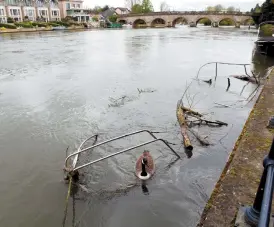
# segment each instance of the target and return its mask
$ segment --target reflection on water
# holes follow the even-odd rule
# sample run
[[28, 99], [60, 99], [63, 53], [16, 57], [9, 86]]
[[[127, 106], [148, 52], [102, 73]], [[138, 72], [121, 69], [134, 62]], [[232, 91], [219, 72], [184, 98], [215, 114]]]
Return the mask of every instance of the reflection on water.
[[272, 57], [265, 55], [262, 54], [257, 51], [256, 47], [255, 46], [253, 52], [252, 56], [252, 60], [253, 68], [255, 75], [257, 75], [264, 76], [269, 68], [274, 66], [274, 57]]
[[[97, 164], [83, 170], [80, 180], [88, 192], [76, 191], [74, 203], [70, 200], [68, 214], [67, 227], [74, 221], [76, 226], [128, 227], [153, 226], [164, 227], [195, 226], [206, 202], [251, 109], [253, 103], [246, 105], [245, 101], [255, 89], [254, 85], [231, 78], [231, 85], [227, 91], [227, 76], [244, 73], [243, 68], [222, 66], [218, 68], [219, 76], [211, 85], [194, 80], [199, 67], [207, 62], [219, 62], [250, 63], [252, 58], [255, 73], [263, 72], [267, 66], [271, 66], [272, 61], [256, 55], [251, 56], [257, 34], [247, 29], [221, 28], [192, 28], [184, 27], [175, 29], [115, 30], [77, 32], [51, 32], [45, 33], [7, 34], [0, 36], [0, 119], [1, 123], [0, 140], [0, 177], [1, 181], [0, 196], [0, 225], [14, 227], [20, 226], [37, 227], [60, 226], [62, 221], [67, 187], [62, 181], [62, 169], [65, 157], [64, 152], [68, 145], [72, 148], [78, 147], [81, 141], [93, 134], [99, 133], [99, 141], [133, 131], [143, 129], [160, 132], [157, 136], [165, 139], [172, 143], [172, 147], [181, 154], [181, 159], [176, 162], [173, 154], [159, 143], [145, 147], [150, 150], [156, 163], [156, 175], [144, 185], [135, 181], [134, 168], [137, 159], [143, 151], [143, 147]], [[177, 102], [185, 91], [186, 85], [192, 83], [188, 95], [192, 108], [203, 113], [209, 118], [226, 122], [229, 126], [220, 128], [198, 127], [194, 128], [202, 137], [206, 137], [213, 146], [203, 147], [190, 134], [194, 147], [190, 160], [184, 150], [175, 112]], [[149, 140], [148, 135], [137, 135], [84, 153], [80, 158], [80, 164]], [[201, 79], [208, 80], [215, 77], [215, 66], [207, 66], [201, 73]], [[230, 108], [220, 108], [219, 104], [226, 105]], [[129, 97], [122, 102], [118, 101], [122, 97]], [[119, 103], [115, 106], [110, 105], [114, 101]], [[148, 88], [155, 92], [145, 92]]]

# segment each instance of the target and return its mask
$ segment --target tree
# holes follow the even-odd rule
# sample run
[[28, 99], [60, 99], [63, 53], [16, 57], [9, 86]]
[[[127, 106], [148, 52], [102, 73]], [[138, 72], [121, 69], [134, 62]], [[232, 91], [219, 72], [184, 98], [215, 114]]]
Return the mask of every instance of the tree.
[[170, 8], [164, 0], [162, 3], [161, 1], [160, 8], [161, 13], [162, 12], [166, 11], [170, 11]]
[[141, 5], [141, 0], [125, 0], [125, 6], [130, 9], [132, 10], [133, 6], [137, 4]]
[[142, 5], [138, 4], [136, 4], [132, 6], [131, 11], [133, 13], [142, 13], [143, 11]]
[[113, 22], [114, 24], [116, 22], [118, 17], [116, 17], [118, 16], [114, 14], [108, 17], [109, 21]]
[[154, 11], [153, 6], [150, 0], [143, 0], [142, 3], [142, 9], [143, 13], [147, 13], [152, 12]]
[[255, 13], [261, 13], [262, 9], [259, 4], [256, 4], [256, 6], [254, 10]]
[[206, 8], [206, 11], [215, 11], [215, 7], [209, 6]]
[[227, 8], [227, 12], [235, 12], [236, 10], [237, 9], [233, 6], [231, 6]]
[[125, 0], [125, 6], [130, 9], [132, 10], [133, 6], [137, 4], [141, 5], [141, 0]]
[[[262, 5], [260, 8], [258, 4], [257, 4], [255, 9], [255, 13], [259, 13], [261, 14], [259, 19], [259, 23], [265, 22], [266, 21], [270, 21], [274, 20], [274, 5], [273, 0], [266, 0]], [[255, 21], [255, 18], [254, 19]]]
[[109, 9], [109, 7], [110, 6], [106, 5], [102, 8], [102, 12], [103, 12]]
[[219, 4], [214, 7], [216, 12], [219, 12], [223, 10], [225, 8], [221, 5]]
[[93, 8], [93, 12], [94, 10], [97, 14], [98, 13], [102, 12], [102, 8], [100, 6], [96, 6]]

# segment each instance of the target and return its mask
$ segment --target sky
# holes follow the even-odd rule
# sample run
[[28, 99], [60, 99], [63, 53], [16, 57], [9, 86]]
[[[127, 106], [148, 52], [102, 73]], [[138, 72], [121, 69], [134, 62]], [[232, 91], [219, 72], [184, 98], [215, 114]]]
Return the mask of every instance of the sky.
[[[258, 3], [260, 4], [264, 2], [264, 0], [237, 0], [239, 1], [233, 0], [181, 0], [165, 0], [166, 3], [170, 6], [171, 10], [179, 10], [177, 11], [184, 10], [203, 10], [208, 6], [216, 5], [217, 4], [221, 4], [226, 7], [231, 6], [242, 9], [240, 10], [243, 11], [248, 11], [252, 8]], [[125, 0], [84, 0], [84, 5], [88, 7], [101, 6], [107, 5], [115, 7], [124, 7], [125, 5]], [[159, 11], [160, 5], [160, 3], [164, 0], [151, 0], [152, 3], [155, 11]]]

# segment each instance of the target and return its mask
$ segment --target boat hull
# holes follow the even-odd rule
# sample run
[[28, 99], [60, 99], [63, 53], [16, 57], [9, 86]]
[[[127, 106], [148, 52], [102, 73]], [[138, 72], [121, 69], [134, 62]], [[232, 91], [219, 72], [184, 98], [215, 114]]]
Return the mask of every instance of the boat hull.
[[274, 56], [274, 40], [272, 41], [258, 41], [256, 42], [256, 46], [257, 52], [270, 56]]

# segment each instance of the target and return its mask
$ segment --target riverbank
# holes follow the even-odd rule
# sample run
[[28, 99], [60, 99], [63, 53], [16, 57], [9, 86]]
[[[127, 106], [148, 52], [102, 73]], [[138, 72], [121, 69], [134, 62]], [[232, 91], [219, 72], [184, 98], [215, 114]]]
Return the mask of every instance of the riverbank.
[[[3, 33], [13, 33], [30, 32], [40, 32], [53, 31], [53, 28], [51, 27], [45, 27], [47, 28], [41, 27], [37, 27], [39, 28], [26, 28], [10, 29], [3, 29], [1, 30], [0, 28], [0, 34]], [[83, 26], [73, 26], [66, 28], [66, 30], [76, 30], [87, 29]]]
[[211, 196], [204, 209], [200, 222], [198, 226], [212, 227], [219, 226], [234, 226], [235, 219], [239, 208], [242, 205], [250, 205], [253, 203], [262, 173], [263, 169], [262, 162], [265, 155], [268, 154], [273, 138], [273, 130], [272, 132], [266, 128], [269, 119], [274, 113], [274, 68], [269, 76], [263, 89], [237, 141], [220, 178], [215, 187]]

